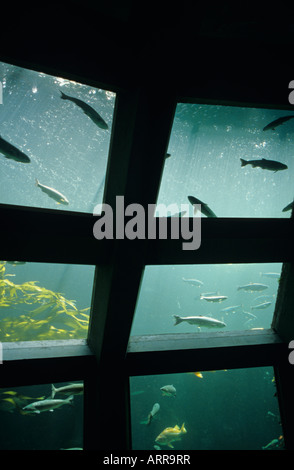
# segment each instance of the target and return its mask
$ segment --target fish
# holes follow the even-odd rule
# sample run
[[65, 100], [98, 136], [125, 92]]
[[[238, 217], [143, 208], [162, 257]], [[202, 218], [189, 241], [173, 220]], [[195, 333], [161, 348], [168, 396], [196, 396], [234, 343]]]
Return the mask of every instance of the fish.
[[194, 214], [196, 214], [197, 210], [197, 206], [196, 208], [195, 204], [200, 204], [201, 206], [201, 212], [208, 217], [217, 217], [215, 213], [211, 210], [209, 206], [205, 203], [193, 196], [188, 196], [188, 198], [189, 202], [193, 205], [194, 209]]
[[193, 286], [195, 286], [199, 287], [203, 285], [204, 283], [202, 281], [195, 279], [187, 279], [183, 277], [182, 280], [187, 283]]
[[281, 117], [271, 122], [263, 128], [263, 131], [271, 130], [275, 130], [275, 128], [281, 125], [294, 117], [293, 115], [291, 116], [287, 116]]
[[241, 305], [237, 305], [235, 306], [231, 306], [221, 309], [221, 312], [227, 313], [231, 312], [233, 313], [238, 309], [242, 307]]
[[60, 450], [68, 450], [70, 451], [81, 450], [82, 452], [83, 448], [79, 447], [73, 447], [71, 448], [60, 448]]
[[249, 317], [252, 321], [253, 317], [255, 320], [257, 317], [251, 313], [246, 311], [241, 312], [246, 316], [247, 319]]
[[160, 388], [161, 392], [162, 390], [162, 395], [165, 396], [175, 397], [176, 395], [176, 388], [172, 385], [167, 385]]
[[174, 447], [171, 443], [177, 441], [181, 440], [182, 435], [187, 433], [187, 430], [185, 429], [184, 422], [181, 427], [181, 428], [177, 425], [174, 427], [168, 427], [166, 428], [156, 437], [155, 442], [156, 442], [161, 445], [166, 445], [171, 448], [175, 448]]
[[183, 217], [186, 213], [188, 211], [179, 211], [181, 212], [170, 214], [172, 215], [168, 215], [167, 218], [176, 217]]
[[237, 288], [238, 292], [239, 290], [243, 290], [248, 292], [251, 292], [262, 291], [268, 288], [268, 286], [260, 283], [251, 283], [244, 285]]
[[197, 377], [202, 379], [203, 377], [202, 373], [200, 372], [188, 372], [188, 374], [193, 375]]
[[61, 193], [53, 188], [46, 186], [42, 184], [36, 178], [36, 186], [40, 187], [41, 190], [54, 200], [59, 204], [61, 204], [68, 205], [69, 203], [68, 199]]
[[0, 136], [0, 153], [2, 153], [7, 159], [11, 159], [17, 162], [24, 163], [30, 163], [31, 161], [29, 157], [23, 152], [13, 145], [5, 140]]
[[55, 409], [67, 404], [72, 406], [73, 394], [66, 399], [62, 400], [63, 399], [47, 399], [40, 401], [34, 402], [24, 407], [23, 410], [24, 411], [31, 413], [39, 414], [42, 412], [48, 411], [52, 411]]
[[279, 279], [281, 274], [280, 273], [268, 272], [266, 273], [261, 273], [261, 277], [262, 276], [270, 278]]
[[[22, 408], [28, 401], [29, 400], [42, 400], [46, 397], [45, 396], [39, 397], [38, 398], [28, 397], [20, 394], [14, 391], [6, 391], [2, 393], [0, 401], [0, 410], [11, 412], [18, 411], [22, 414], [26, 414], [22, 412]], [[3, 396], [7, 396], [8, 394], [9, 398], [3, 398]]]
[[254, 302], [261, 302], [268, 301], [270, 298], [271, 300], [275, 298], [275, 297], [274, 293], [273, 295], [263, 295], [259, 296], [254, 299]]
[[292, 202], [288, 204], [288, 205], [283, 208], [282, 212], [285, 212], [290, 210], [293, 209], [294, 203], [294, 201], [292, 201]]
[[227, 326], [225, 323], [219, 320], [213, 318], [200, 315], [196, 316], [193, 316], [181, 317], [177, 315], [173, 315], [175, 319], [175, 321], [174, 326], [175, 326], [182, 322], [186, 322], [192, 325], [195, 325], [199, 327], [205, 327], [209, 328], [220, 327], [222, 328]]
[[60, 90], [61, 95], [61, 99], [66, 100], [72, 101], [74, 103], [80, 108], [81, 108], [86, 115], [100, 128], [103, 129], [108, 129], [108, 125], [107, 124], [104, 120], [98, 113], [97, 111], [93, 109], [90, 105], [81, 100], [77, 98], [71, 97], [67, 95]]
[[201, 300], [205, 300], [211, 302], [221, 302], [227, 299], [229, 298], [226, 296], [218, 296], [220, 295], [212, 296], [205, 296], [201, 294], [200, 299]]
[[153, 406], [152, 410], [151, 411], [148, 415], [147, 422], [145, 423], [149, 426], [154, 416], [158, 413], [160, 409], [160, 405], [157, 403], [156, 402]]
[[288, 169], [288, 166], [280, 162], [272, 160], [264, 159], [264, 158], [257, 160], [245, 160], [241, 158], [241, 167], [245, 166], [249, 164], [254, 168], [258, 167], [262, 169], [270, 170], [275, 172]]
[[273, 439], [272, 441], [267, 444], [267, 445], [262, 447], [263, 450], [274, 447], [274, 446], [276, 447], [278, 443], [279, 445], [279, 440], [277, 439]]
[[55, 387], [52, 383], [51, 388], [51, 398], [54, 398], [57, 392], [58, 393], [65, 395], [79, 395], [83, 394], [84, 388], [84, 384], [82, 383], [78, 383], [76, 384], [70, 384], [59, 388], [55, 388]]
[[273, 303], [271, 302], [265, 302], [260, 304], [259, 304], [255, 306], [252, 306], [251, 309], [264, 309], [268, 307]]

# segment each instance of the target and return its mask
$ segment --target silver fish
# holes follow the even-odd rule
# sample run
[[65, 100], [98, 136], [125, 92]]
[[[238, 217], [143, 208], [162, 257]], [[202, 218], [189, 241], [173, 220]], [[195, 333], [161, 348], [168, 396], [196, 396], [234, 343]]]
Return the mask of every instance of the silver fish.
[[261, 273], [261, 277], [262, 276], [270, 278], [279, 279], [281, 274], [279, 273], [270, 272], [266, 273]]
[[38, 186], [42, 191], [43, 192], [47, 194], [47, 195], [58, 203], [66, 205], [70, 204], [69, 203], [68, 199], [61, 193], [53, 188], [46, 186], [42, 184], [36, 179], [36, 186]]
[[199, 287], [203, 285], [203, 282], [199, 280], [195, 279], [187, 279], [183, 277], [182, 280], [187, 283], [193, 286], [195, 286]]
[[175, 319], [175, 324], [173, 325], [177, 325], [182, 322], [186, 322], [192, 325], [195, 325], [199, 327], [205, 327], [209, 328], [220, 327], [222, 328], [227, 326], [225, 323], [219, 320], [213, 318], [200, 315], [196, 316], [193, 316], [181, 317], [177, 315], [173, 315]]
[[82, 383], [78, 383], [76, 384], [70, 384], [59, 388], [55, 388], [55, 387], [52, 383], [51, 388], [52, 392], [51, 393], [51, 398], [54, 398], [56, 393], [59, 393], [65, 395], [79, 395], [83, 393], [84, 389], [84, 384]]
[[162, 392], [163, 396], [167, 396], [174, 397], [176, 396], [176, 388], [172, 385], [167, 385], [160, 388], [160, 389]]
[[205, 300], [211, 302], [221, 302], [229, 298], [226, 296], [207, 296], [201, 295], [200, 298], [201, 300]]
[[153, 407], [151, 411], [148, 415], [147, 422], [147, 423], [145, 424], [150, 425], [151, 421], [155, 415], [159, 412], [160, 408], [160, 405], [157, 403], [156, 402], [153, 406]]
[[47, 399], [31, 403], [23, 408], [23, 411], [25, 411], [29, 413], [34, 413], [38, 414], [42, 412], [48, 411], [52, 411], [55, 409], [67, 404], [72, 405], [73, 396], [71, 394], [71, 396], [64, 400], [60, 399]]
[[221, 312], [227, 313], [231, 312], [235, 312], [238, 309], [242, 307], [241, 305], [237, 305], [235, 306], [231, 306], [221, 309]]
[[255, 306], [252, 306], [251, 309], [264, 309], [268, 307], [273, 303], [271, 302], [265, 302], [260, 304], [259, 304]]
[[268, 288], [268, 286], [260, 283], [249, 283], [249, 284], [241, 286], [238, 287], [237, 290], [242, 290], [250, 292], [262, 291]]

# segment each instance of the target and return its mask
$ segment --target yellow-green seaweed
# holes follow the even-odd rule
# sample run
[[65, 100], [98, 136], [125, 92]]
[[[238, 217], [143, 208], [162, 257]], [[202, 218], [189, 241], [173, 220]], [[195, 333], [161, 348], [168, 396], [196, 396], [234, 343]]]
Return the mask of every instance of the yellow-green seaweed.
[[[76, 339], [85, 338], [87, 333], [89, 320], [89, 307], [79, 310], [76, 306], [74, 300], [68, 300], [62, 294], [37, 285], [37, 281], [27, 281], [21, 284], [17, 284], [8, 279], [9, 274], [6, 274], [6, 261], [0, 261], [0, 342], [29, 341], [36, 340]], [[5, 312], [9, 307], [20, 310], [20, 315], [16, 318], [12, 318], [5, 316]], [[21, 308], [26, 305], [31, 305], [30, 313], [22, 312]]]

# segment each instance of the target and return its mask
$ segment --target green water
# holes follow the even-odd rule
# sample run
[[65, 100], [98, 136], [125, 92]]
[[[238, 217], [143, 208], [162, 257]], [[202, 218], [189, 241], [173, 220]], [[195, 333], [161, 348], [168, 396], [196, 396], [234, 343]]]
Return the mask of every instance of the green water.
[[[187, 433], [182, 435], [180, 440], [171, 443], [175, 450], [258, 450], [267, 445], [274, 439], [279, 440], [270, 447], [276, 449], [283, 449], [283, 439], [278, 439], [283, 434], [280, 421], [273, 370], [270, 366], [261, 368], [241, 369], [222, 371], [204, 371], [201, 378], [190, 373], [174, 374], [156, 376], [134, 377], [130, 378], [131, 390], [131, 405], [132, 439], [133, 449], [140, 450], [155, 450], [157, 445], [162, 451], [173, 450], [166, 445], [158, 444], [155, 440], [166, 428], [185, 425]], [[176, 397], [163, 396], [160, 388], [171, 383], [176, 389]], [[147, 417], [155, 403], [159, 403], [160, 409], [149, 425], [142, 423]], [[143, 392], [136, 395], [136, 391]]]

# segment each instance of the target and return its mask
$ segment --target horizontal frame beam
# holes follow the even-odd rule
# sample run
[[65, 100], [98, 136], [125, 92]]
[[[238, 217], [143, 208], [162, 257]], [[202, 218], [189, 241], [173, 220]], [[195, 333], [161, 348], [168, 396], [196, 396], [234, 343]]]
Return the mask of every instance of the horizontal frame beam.
[[92, 370], [96, 363], [95, 357], [92, 353], [87, 345], [85, 340], [70, 340], [66, 341], [44, 341], [9, 343], [2, 343], [3, 355], [3, 364], [0, 365], [0, 387], [21, 386], [72, 380], [79, 380], [84, 378]]
[[273, 365], [288, 361], [288, 348], [274, 331], [270, 330], [243, 331], [234, 331], [225, 333], [203, 333], [175, 334], [131, 337], [125, 363], [126, 372], [131, 376], [142, 375], [151, 375], [193, 371], [227, 369]]
[[122, 250], [127, 243], [131, 250], [134, 244], [142, 244], [142, 252], [145, 252], [143, 262], [147, 264], [182, 264], [244, 262], [270, 262], [289, 261], [293, 260], [294, 219], [275, 219], [229, 218], [201, 218], [201, 247], [197, 250], [183, 250], [182, 244], [185, 239], [173, 240], [170, 236], [170, 219], [167, 219], [167, 240], [95, 240], [93, 233], [93, 227], [97, 218], [90, 214], [3, 205], [0, 205], [1, 233], [0, 259], [9, 260], [82, 264], [102, 264], [107, 262], [111, 259], [115, 244], [119, 244]]

